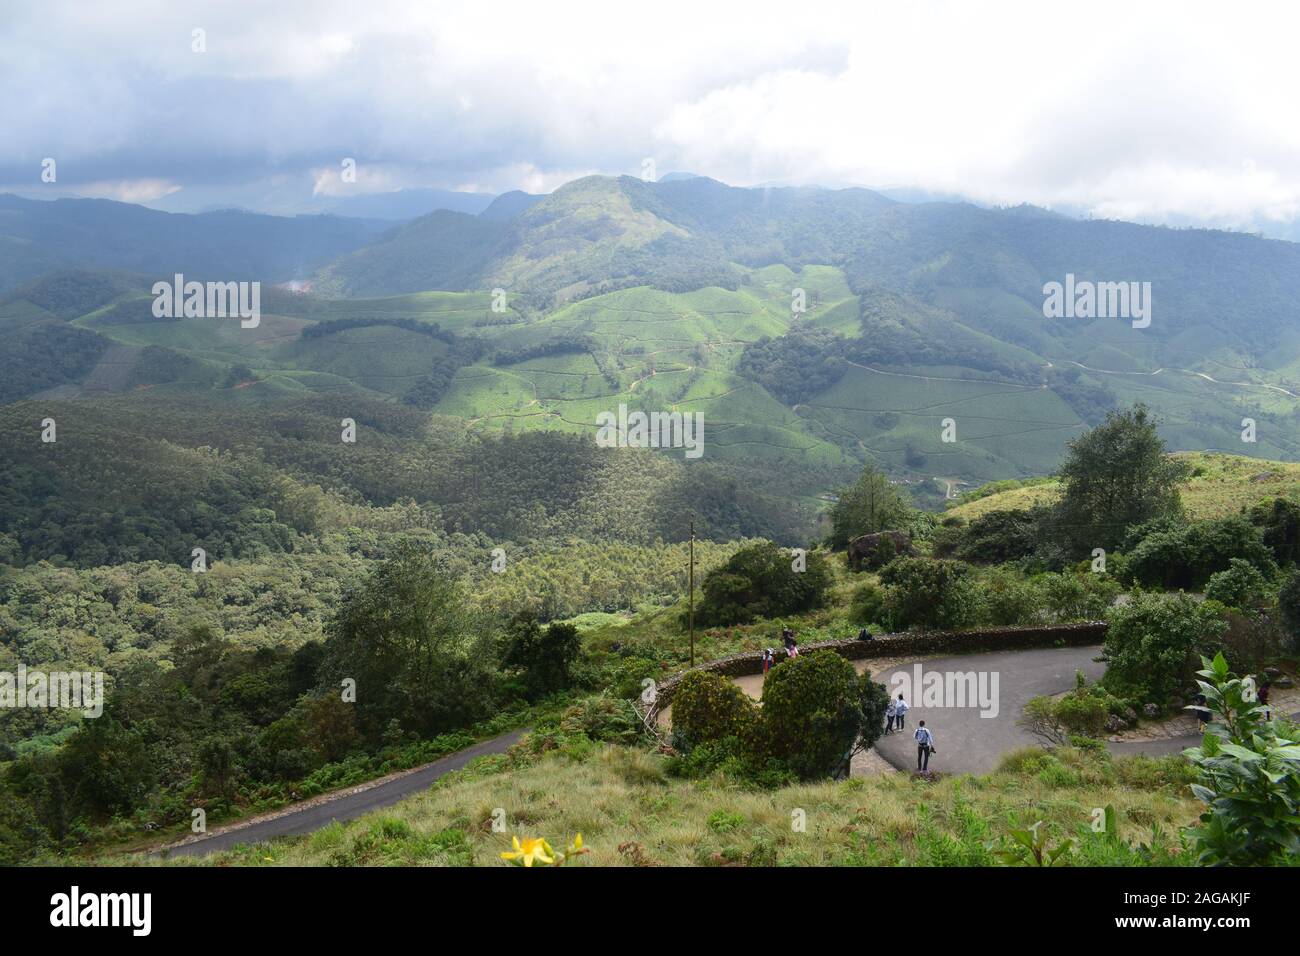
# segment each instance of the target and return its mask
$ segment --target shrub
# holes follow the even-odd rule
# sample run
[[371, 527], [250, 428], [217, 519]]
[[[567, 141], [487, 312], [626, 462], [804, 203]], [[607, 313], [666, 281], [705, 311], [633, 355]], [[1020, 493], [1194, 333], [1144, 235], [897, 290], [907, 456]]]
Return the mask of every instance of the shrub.
[[1172, 589], [1200, 590], [1214, 573], [1228, 570], [1232, 559], [1239, 559], [1271, 577], [1277, 572], [1271, 550], [1263, 542], [1262, 532], [1242, 515], [1210, 521], [1203, 521], [1151, 533], [1133, 548], [1128, 557], [1127, 572], [1132, 580], [1144, 585]]
[[1270, 502], [1262, 501], [1253, 508], [1250, 515], [1252, 523], [1263, 529], [1263, 543], [1270, 548], [1277, 563], [1284, 566], [1296, 563], [1300, 558], [1300, 503], [1289, 499], [1279, 497]]
[[620, 743], [633, 743], [642, 733], [641, 723], [630, 703], [606, 692], [584, 698], [567, 707], [560, 718], [559, 726], [561, 731], [567, 734], [583, 733], [593, 740]]
[[843, 769], [861, 732], [863, 691], [859, 677], [847, 660], [830, 651], [817, 651], [786, 661], [769, 673], [764, 686], [761, 713], [761, 746], [767, 753], [783, 762], [801, 779], [811, 779], [832, 774]]
[[849, 611], [850, 620], [858, 624], [864, 624], [880, 623], [885, 606], [885, 596], [883, 590], [873, 582], [867, 581], [855, 588], [852, 594]]
[[1071, 744], [1071, 737], [1098, 738], [1105, 729], [1108, 712], [1106, 701], [1083, 690], [1075, 690], [1058, 699], [1046, 696], [1036, 696], [1026, 703], [1019, 724], [1047, 743], [1056, 746]]
[[571, 685], [571, 669], [581, 654], [581, 642], [574, 624], [554, 622], [543, 629], [532, 612], [525, 611], [516, 615], [509, 625], [501, 661], [504, 668], [519, 670], [525, 695], [530, 700], [535, 700]]
[[831, 578], [824, 556], [817, 552], [808, 553], [804, 571], [793, 570], [790, 552], [768, 541], [739, 550], [723, 565], [710, 571], [703, 581], [704, 596], [696, 613], [697, 621], [706, 626], [715, 626], [748, 623], [759, 617], [770, 617], [799, 613], [823, 606]]
[[1082, 573], [1069, 572], [1044, 574], [1040, 580], [1045, 605], [1053, 620], [1059, 623], [1102, 619], [1122, 588], [1118, 581], [1108, 575], [1089, 572]]
[[970, 625], [976, 621], [979, 608], [978, 593], [970, 576], [970, 566], [958, 561], [900, 557], [881, 570], [880, 579], [886, 586], [886, 605], [893, 627], [950, 629]]
[[1281, 723], [1264, 720], [1264, 707], [1258, 703], [1252, 686], [1230, 675], [1225, 658], [1220, 652], [1213, 661], [1203, 658], [1198, 683], [1213, 717], [1201, 746], [1187, 751], [1188, 759], [1199, 769], [1198, 781], [1191, 789], [1207, 808], [1200, 818], [1200, 825], [1185, 831], [1201, 865], [1267, 865], [1290, 861], [1300, 849], [1300, 818], [1294, 810], [1300, 803], [1300, 745], [1295, 738], [1280, 735]]
[[1129, 604], [1112, 608], [1103, 650], [1108, 667], [1101, 683], [1119, 697], [1132, 697], [1159, 705], [1167, 705], [1174, 695], [1191, 684], [1199, 656], [1216, 649], [1227, 626], [1214, 603], [1199, 604], [1187, 595], [1139, 595]]
[[[681, 743], [680, 749], [689, 751], [692, 747], [730, 737], [740, 737], [750, 730], [757, 717], [754, 703], [741, 688], [724, 676], [708, 671], [690, 671], [681, 678], [672, 696], [672, 723], [674, 740]], [[777, 668], [769, 676], [769, 680], [782, 668]]]
[[1239, 558], [1230, 558], [1228, 569], [1216, 573], [1210, 576], [1205, 593], [1207, 599], [1214, 600], [1232, 608], [1243, 609], [1258, 606], [1266, 601], [1267, 581], [1263, 574], [1247, 561]]
[[1289, 636], [1292, 649], [1300, 647], [1300, 570], [1292, 572], [1283, 585], [1278, 594], [1278, 607], [1286, 632]]
[[1265, 611], [1252, 611], [1240, 613], [1230, 611], [1225, 615], [1227, 626], [1222, 641], [1226, 654], [1245, 672], [1255, 673], [1275, 660], [1283, 653], [1286, 643], [1286, 634], [1277, 622], [1275, 614]]
[[988, 624], [995, 626], [1008, 626], [1034, 623], [1038, 620], [1043, 603], [1042, 591], [1036, 582], [1028, 580], [1009, 568], [996, 568], [984, 575], [980, 583], [983, 602], [983, 617]]
[[1032, 553], [1038, 545], [1038, 513], [1020, 510], [998, 510], [985, 513], [974, 519], [959, 535], [953, 551], [955, 557], [969, 562], [997, 564], [1017, 560]]

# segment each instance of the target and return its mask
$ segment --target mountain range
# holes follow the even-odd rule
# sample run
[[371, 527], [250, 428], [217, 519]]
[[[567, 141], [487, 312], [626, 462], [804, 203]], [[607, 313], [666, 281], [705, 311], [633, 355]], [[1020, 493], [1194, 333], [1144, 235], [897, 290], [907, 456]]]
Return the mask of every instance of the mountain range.
[[[1113, 408], [1143, 400], [1155, 410], [1171, 447], [1295, 459], [1300, 452], [1300, 245], [1245, 234], [1073, 219], [1033, 207], [988, 208], [957, 202], [901, 202], [868, 189], [735, 188], [705, 177], [673, 176], [658, 182], [590, 175], [543, 196], [505, 193], [475, 211], [442, 209], [396, 224], [377, 215], [276, 217], [242, 212], [172, 214], [104, 200], [33, 201], [0, 196], [0, 326], [7, 334], [0, 398], [4, 401], [181, 401], [214, 408], [353, 394], [366, 401], [397, 402], [484, 435], [538, 431], [590, 434], [599, 411], [630, 407], [701, 412], [706, 423], [706, 457], [744, 467], [760, 463], [808, 504], [867, 459], [875, 461], [927, 502], [989, 480], [1048, 473], [1058, 464], [1066, 442]], [[307, 292], [265, 288], [258, 328], [210, 319], [157, 320], [151, 313], [151, 285], [177, 272], [202, 281], [254, 280]], [[1047, 318], [1043, 286], [1068, 278], [1077, 283], [1151, 283], [1151, 324], [1137, 329], [1126, 317]]]

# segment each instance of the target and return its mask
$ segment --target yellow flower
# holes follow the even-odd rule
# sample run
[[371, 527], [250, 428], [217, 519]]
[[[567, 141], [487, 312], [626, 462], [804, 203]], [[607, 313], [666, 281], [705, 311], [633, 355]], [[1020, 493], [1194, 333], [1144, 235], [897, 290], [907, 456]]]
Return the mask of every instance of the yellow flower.
[[581, 833], [578, 833], [567, 849], [570, 855], [580, 855], [590, 852], [584, 846]]
[[526, 839], [521, 842], [517, 836], [512, 836], [514, 851], [501, 853], [501, 859], [521, 862], [524, 867], [531, 867], [535, 861], [544, 864], [549, 865], [554, 863], [553, 850], [544, 838]]

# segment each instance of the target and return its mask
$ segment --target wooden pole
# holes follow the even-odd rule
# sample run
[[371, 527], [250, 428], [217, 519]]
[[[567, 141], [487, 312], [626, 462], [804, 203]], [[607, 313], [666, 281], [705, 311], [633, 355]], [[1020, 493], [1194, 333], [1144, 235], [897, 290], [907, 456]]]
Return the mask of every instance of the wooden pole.
[[693, 611], [694, 573], [694, 545], [695, 537], [693, 517], [690, 522], [689, 569], [688, 575], [689, 581], [688, 613], [690, 642], [690, 666], [694, 668], [695, 662], [694, 620]]

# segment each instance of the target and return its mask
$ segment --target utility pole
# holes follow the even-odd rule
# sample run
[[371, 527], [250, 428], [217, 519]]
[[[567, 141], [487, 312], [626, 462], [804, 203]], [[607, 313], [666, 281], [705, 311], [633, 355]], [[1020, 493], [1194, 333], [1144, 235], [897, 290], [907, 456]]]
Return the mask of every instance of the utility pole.
[[695, 655], [693, 601], [694, 587], [694, 547], [695, 537], [693, 517], [690, 522], [689, 567], [688, 577], [689, 581], [688, 614], [690, 641], [690, 667], [694, 667]]

